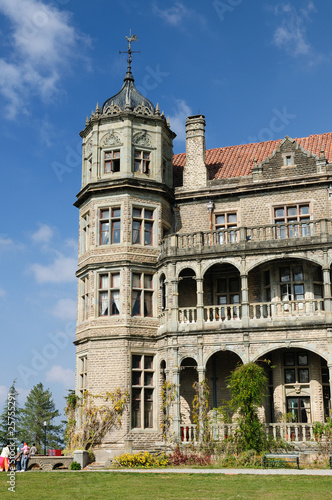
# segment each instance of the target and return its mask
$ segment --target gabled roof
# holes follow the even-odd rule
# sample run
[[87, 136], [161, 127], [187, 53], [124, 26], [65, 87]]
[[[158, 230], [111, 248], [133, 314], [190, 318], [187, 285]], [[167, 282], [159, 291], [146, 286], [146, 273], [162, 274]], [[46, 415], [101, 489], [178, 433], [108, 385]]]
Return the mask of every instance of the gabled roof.
[[[237, 177], [251, 175], [255, 160], [256, 158], [258, 164], [272, 155], [283, 139], [278, 140], [219, 148], [211, 149], [206, 151], [206, 163], [209, 173], [210, 180]], [[311, 135], [308, 137], [294, 139], [303, 149], [320, 157], [321, 150], [324, 150], [325, 158], [332, 163], [332, 132], [323, 134]], [[174, 186], [177, 187], [182, 185], [182, 175], [186, 160], [186, 153], [181, 153], [173, 156]]]

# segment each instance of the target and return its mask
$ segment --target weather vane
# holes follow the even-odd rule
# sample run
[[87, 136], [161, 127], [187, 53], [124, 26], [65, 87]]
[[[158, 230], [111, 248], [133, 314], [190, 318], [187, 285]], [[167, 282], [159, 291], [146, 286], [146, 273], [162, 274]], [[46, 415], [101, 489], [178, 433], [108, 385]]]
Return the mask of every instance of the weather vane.
[[128, 68], [129, 70], [131, 65], [132, 59], [132, 54], [135, 53], [140, 53], [140, 51], [132, 51], [131, 48], [131, 43], [135, 41], [135, 42], [139, 40], [138, 39], [137, 35], [132, 35], [131, 32], [131, 28], [130, 30], [130, 34], [129, 38], [128, 36], [124, 37], [127, 39], [128, 43], [128, 50], [126, 51], [119, 51], [119, 54], [128, 53]]

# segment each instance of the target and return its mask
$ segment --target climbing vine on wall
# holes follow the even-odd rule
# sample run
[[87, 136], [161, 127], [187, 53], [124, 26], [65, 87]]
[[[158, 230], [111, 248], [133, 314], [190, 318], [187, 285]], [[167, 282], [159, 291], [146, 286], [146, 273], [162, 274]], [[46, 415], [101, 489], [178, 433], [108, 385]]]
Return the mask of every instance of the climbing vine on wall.
[[128, 392], [117, 388], [112, 392], [108, 392], [94, 395], [85, 390], [82, 399], [72, 393], [67, 398], [67, 404], [65, 411], [67, 418], [66, 438], [67, 442], [67, 448], [71, 450], [78, 448], [83, 448], [87, 450], [101, 443], [102, 439], [112, 428], [121, 426], [121, 422], [122, 416], [127, 407], [129, 396]]
[[210, 391], [206, 380], [201, 381], [203, 382], [194, 382], [193, 387], [195, 394], [192, 405], [193, 407], [193, 423], [196, 424], [197, 436], [200, 441], [207, 441], [209, 438], [209, 419], [208, 415], [209, 405], [209, 395]]
[[161, 423], [160, 425], [164, 439], [170, 438], [170, 429], [172, 420], [171, 409], [172, 402], [175, 400], [176, 394], [175, 385], [165, 380], [162, 386], [161, 391], [161, 401], [162, 399], [161, 408]]

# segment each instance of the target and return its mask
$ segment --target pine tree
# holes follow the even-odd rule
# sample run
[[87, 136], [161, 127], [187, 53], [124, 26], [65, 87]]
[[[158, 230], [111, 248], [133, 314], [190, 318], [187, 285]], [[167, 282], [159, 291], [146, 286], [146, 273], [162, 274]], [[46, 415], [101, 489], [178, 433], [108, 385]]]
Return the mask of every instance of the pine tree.
[[16, 381], [15, 379], [9, 389], [7, 398], [4, 405], [2, 413], [0, 415], [0, 445], [4, 445], [8, 442], [12, 442], [12, 438], [15, 438], [19, 426], [20, 410], [18, 404], [18, 393], [15, 386]]
[[[34, 442], [37, 448], [37, 453], [43, 453], [44, 448], [58, 448], [63, 446], [63, 424], [57, 425], [53, 424], [54, 419], [60, 415], [59, 411], [55, 407], [50, 390], [44, 388], [42, 383], [39, 383], [32, 388], [28, 396], [25, 404], [21, 411], [19, 438], [28, 443], [29, 447]], [[45, 431], [44, 422], [47, 422], [46, 431], [46, 443], [45, 440]]]

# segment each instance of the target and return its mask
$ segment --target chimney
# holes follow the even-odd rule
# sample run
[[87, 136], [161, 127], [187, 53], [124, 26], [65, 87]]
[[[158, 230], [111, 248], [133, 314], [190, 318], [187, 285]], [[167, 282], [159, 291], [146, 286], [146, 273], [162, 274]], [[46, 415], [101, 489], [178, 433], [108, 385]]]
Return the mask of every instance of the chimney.
[[183, 175], [183, 188], [194, 189], [207, 186], [208, 174], [206, 167], [205, 160], [205, 117], [202, 115], [197, 115], [193, 116], [188, 116], [186, 123], [186, 162]]

